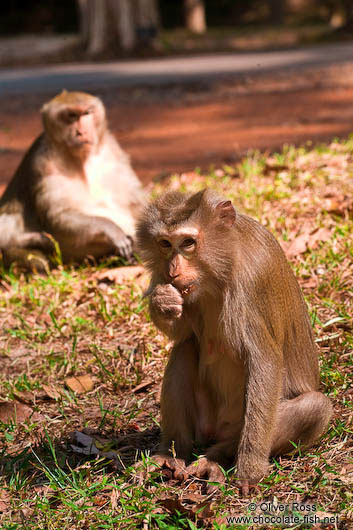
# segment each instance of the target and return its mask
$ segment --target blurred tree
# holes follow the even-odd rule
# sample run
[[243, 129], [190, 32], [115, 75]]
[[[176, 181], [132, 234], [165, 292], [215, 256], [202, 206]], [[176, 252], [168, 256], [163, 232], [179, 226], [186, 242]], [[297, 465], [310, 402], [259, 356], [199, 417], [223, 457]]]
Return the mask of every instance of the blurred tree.
[[344, 17], [343, 25], [341, 26], [340, 30], [344, 32], [351, 33], [353, 30], [353, 9], [352, 0], [342, 0], [343, 15]]
[[186, 25], [187, 29], [193, 33], [201, 34], [206, 31], [206, 25], [205, 8], [203, 0], [184, 0], [185, 20]]
[[268, 2], [270, 12], [269, 15], [269, 21], [273, 24], [282, 24], [284, 20], [284, 16], [286, 7], [286, 3], [285, 0], [267, 0]]
[[160, 23], [159, 7], [157, 1], [158, 0], [137, 0], [136, 18], [136, 22], [137, 42], [141, 45], [153, 46], [153, 42], [157, 36], [158, 30]]
[[119, 47], [126, 51], [130, 51], [138, 45], [152, 46], [158, 31], [159, 21], [159, 17], [158, 8], [156, 0], [77, 0], [80, 22], [80, 32], [82, 37], [82, 41], [87, 51], [91, 55], [98, 55], [115, 46]]

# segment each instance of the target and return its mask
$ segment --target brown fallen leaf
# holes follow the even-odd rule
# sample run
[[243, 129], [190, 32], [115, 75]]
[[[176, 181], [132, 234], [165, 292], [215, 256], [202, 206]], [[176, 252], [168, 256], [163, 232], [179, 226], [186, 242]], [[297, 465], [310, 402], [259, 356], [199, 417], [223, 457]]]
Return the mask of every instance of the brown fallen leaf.
[[197, 514], [198, 519], [206, 519], [213, 518], [214, 516], [214, 510], [212, 504], [209, 500], [204, 500], [204, 501], [194, 505], [192, 508], [192, 512], [196, 515]]
[[60, 399], [61, 395], [57, 388], [56, 388], [52, 385], [42, 385], [42, 387], [44, 391], [48, 397], [54, 400], [56, 400]]
[[315, 275], [314, 277], [308, 279], [303, 282], [301, 282], [301, 287], [304, 288], [310, 289], [318, 287], [318, 279]]
[[347, 463], [343, 468], [342, 466], [341, 473], [342, 475], [349, 474], [353, 474], [353, 463]]
[[26, 405], [31, 405], [33, 404], [35, 400], [35, 396], [33, 392], [27, 391], [15, 391], [14, 394], [15, 399], [20, 402]]
[[288, 258], [294, 257], [305, 252], [307, 248], [310, 234], [305, 232], [298, 236], [288, 244], [286, 241], [282, 246]]
[[152, 380], [146, 380], [138, 385], [134, 388], [132, 390], [133, 393], [139, 393], [144, 391], [154, 384], [154, 381]]
[[140, 266], [127, 266], [125, 267], [120, 267], [112, 269], [101, 271], [94, 276], [97, 280], [101, 282], [116, 283], [118, 284], [123, 283], [126, 281], [140, 277], [145, 271], [144, 267]]
[[80, 376], [67, 378], [65, 381], [66, 385], [72, 390], [78, 393], [79, 394], [87, 392], [93, 389], [94, 385], [94, 382], [89, 374]]
[[38, 421], [41, 417], [39, 413], [34, 412], [33, 409], [22, 403], [13, 401], [15, 402], [0, 402], [0, 421], [4, 423], [8, 423], [11, 421], [18, 424], [24, 422], [30, 418], [34, 421]]
[[324, 201], [323, 205], [323, 209], [330, 213], [333, 213], [339, 215], [344, 215], [352, 211], [353, 207], [353, 199], [350, 197], [340, 196], [328, 198]]
[[289, 242], [282, 242], [281, 245], [287, 257], [291, 258], [303, 253], [309, 248], [313, 249], [317, 247], [318, 243], [322, 241], [325, 241], [331, 238], [331, 231], [326, 228], [321, 228], [313, 230], [307, 226], [305, 226], [302, 232]]
[[10, 496], [7, 492], [3, 491], [4, 492], [0, 492], [0, 512], [5, 512], [10, 506]]
[[172, 498], [167, 498], [159, 499], [157, 500], [157, 504], [162, 506], [167, 510], [172, 513], [179, 512], [179, 513], [187, 515], [192, 516], [194, 515], [191, 509], [188, 508], [183, 505], [180, 498], [176, 497]]
[[326, 228], [319, 228], [319, 229], [310, 234], [308, 242], [308, 247], [312, 248], [316, 248], [317, 244], [322, 241], [326, 241], [330, 239], [332, 234], [330, 230]]

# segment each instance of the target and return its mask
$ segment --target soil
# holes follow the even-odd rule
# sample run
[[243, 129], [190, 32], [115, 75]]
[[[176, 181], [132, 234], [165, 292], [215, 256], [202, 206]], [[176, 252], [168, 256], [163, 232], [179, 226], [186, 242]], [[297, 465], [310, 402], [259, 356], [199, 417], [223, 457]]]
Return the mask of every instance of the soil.
[[[144, 183], [177, 172], [186, 172], [197, 167], [203, 169], [237, 161], [249, 148], [271, 151], [279, 149], [285, 143], [304, 144], [307, 140], [316, 143], [351, 134], [353, 126], [353, 64], [323, 70], [294, 72], [215, 83], [204, 83], [163, 87], [137, 87], [133, 89], [103, 89], [98, 92], [107, 106], [110, 125], [123, 147], [131, 156], [134, 168]], [[40, 106], [54, 94], [48, 94], [47, 98], [41, 95], [4, 97], [0, 99], [0, 193], [4, 189], [28, 147], [41, 130]]]

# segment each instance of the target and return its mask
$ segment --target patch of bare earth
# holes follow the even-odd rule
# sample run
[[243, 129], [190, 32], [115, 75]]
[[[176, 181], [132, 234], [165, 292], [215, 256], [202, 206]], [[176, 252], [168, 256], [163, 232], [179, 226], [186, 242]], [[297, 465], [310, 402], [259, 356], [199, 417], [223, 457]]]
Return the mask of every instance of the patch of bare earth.
[[[140, 87], [125, 89], [101, 89], [98, 93], [106, 103], [111, 127], [124, 148], [131, 154], [133, 165], [144, 182], [175, 172], [187, 171], [199, 167], [206, 170], [209, 166], [237, 160], [250, 149], [276, 150], [286, 143], [302, 144], [308, 140], [318, 142], [351, 134], [353, 123], [353, 66], [347, 65], [319, 70], [285, 73], [262, 77], [248, 77], [233, 81], [162, 87]], [[4, 189], [28, 147], [41, 130], [40, 108], [42, 104], [55, 94], [7, 97], [0, 99], [0, 191]]]

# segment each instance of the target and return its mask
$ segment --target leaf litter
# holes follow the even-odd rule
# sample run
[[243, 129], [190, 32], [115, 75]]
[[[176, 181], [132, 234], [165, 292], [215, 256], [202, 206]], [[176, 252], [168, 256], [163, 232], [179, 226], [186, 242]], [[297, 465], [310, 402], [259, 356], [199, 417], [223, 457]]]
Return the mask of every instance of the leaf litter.
[[[126, 270], [103, 265], [98, 267], [60, 268], [45, 279], [3, 274], [0, 307], [2, 372], [0, 376], [2, 405], [4, 411], [0, 442], [3, 457], [0, 461], [0, 509], [7, 521], [25, 523], [32, 529], [45, 528], [42, 518], [49, 517], [51, 527], [80, 529], [79, 514], [68, 501], [72, 495], [78, 507], [85, 506], [85, 524], [99, 526], [100, 514], [112, 521], [119, 516], [118, 528], [155, 527], [170, 517], [211, 529], [214, 522], [224, 522], [224, 513], [245, 514], [249, 500], [240, 498], [232, 475], [223, 488], [211, 497], [204, 495], [202, 481], [177, 482], [169, 475], [147, 479], [137, 486], [126, 470], [138, 460], [154, 453], [159, 439], [159, 402], [161, 379], [171, 344], [150, 322], [142, 295], [148, 279], [140, 269]], [[166, 187], [196, 191], [207, 185], [215, 188], [233, 200], [237, 209], [256, 218], [275, 234], [290, 260], [308, 303], [317, 342], [320, 346], [321, 386], [334, 402], [335, 416], [330, 430], [320, 443], [299, 458], [281, 457], [271, 465], [270, 474], [252, 496], [258, 500], [275, 497], [284, 503], [312, 496], [323, 509], [322, 513], [339, 513], [341, 529], [349, 528], [352, 519], [350, 491], [352, 456], [352, 329], [353, 285], [352, 251], [353, 245], [352, 211], [353, 139], [324, 146], [296, 148], [288, 146], [279, 154], [250, 153], [241, 163], [203, 173], [193, 172], [171, 176], [169, 180], [156, 184], [153, 193], [158, 193]], [[24, 483], [17, 492], [10, 485], [14, 465]], [[87, 488], [85, 498], [73, 485], [81, 475]], [[35, 508], [47, 500], [49, 512]], [[13, 502], [20, 508], [12, 510]]]

